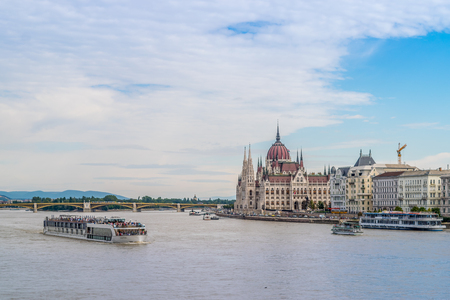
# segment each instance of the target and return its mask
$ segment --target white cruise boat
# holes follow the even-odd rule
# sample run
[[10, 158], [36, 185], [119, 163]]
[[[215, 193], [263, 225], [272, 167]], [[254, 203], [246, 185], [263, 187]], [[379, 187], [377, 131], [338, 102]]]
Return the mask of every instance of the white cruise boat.
[[445, 227], [442, 223], [442, 219], [436, 213], [426, 212], [414, 213], [416, 212], [387, 211], [375, 213], [368, 212], [364, 213], [360, 220], [360, 224], [362, 228], [379, 229], [413, 230], [442, 231]]
[[58, 217], [47, 217], [44, 221], [44, 226], [43, 233], [49, 235], [94, 241], [113, 243], [136, 243], [145, 242], [147, 235], [147, 231], [145, 225], [139, 222], [127, 221], [123, 218], [118, 217], [104, 218], [84, 216], [68, 215], [61, 215]]
[[209, 213], [205, 213], [204, 215], [203, 213], [203, 220], [211, 220], [211, 215]]

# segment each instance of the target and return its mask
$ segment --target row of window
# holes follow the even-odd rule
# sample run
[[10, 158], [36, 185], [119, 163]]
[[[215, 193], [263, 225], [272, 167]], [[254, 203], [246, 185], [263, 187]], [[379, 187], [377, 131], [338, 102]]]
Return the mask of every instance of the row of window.
[[[316, 190], [315, 188], [313, 189], [309, 189], [309, 193], [316, 194], [316, 193], [321, 194], [327, 194], [327, 190], [326, 189], [322, 190], [320, 189]], [[293, 192], [295, 194], [307, 194], [307, 189], [294, 189]], [[272, 189], [270, 192], [270, 194], [278, 194], [276, 195], [280, 194], [280, 192], [277, 188], [277, 190]], [[269, 189], [266, 189], [266, 195], [268, 195], [269, 193]], [[284, 193], [284, 189], [281, 189], [281, 194], [283, 195]], [[287, 189], [285, 194], [289, 194], [289, 189]], [[251, 192], [250, 190], [250, 194], [251, 196]]]
[[[266, 201], [266, 205], [268, 206], [271, 205], [275, 205], [275, 201]], [[281, 201], [281, 205], [283, 206], [285, 205], [285, 201]], [[280, 205], [280, 201], [276, 201], [276, 205]], [[290, 205], [290, 201], [286, 201], [286, 205]]]

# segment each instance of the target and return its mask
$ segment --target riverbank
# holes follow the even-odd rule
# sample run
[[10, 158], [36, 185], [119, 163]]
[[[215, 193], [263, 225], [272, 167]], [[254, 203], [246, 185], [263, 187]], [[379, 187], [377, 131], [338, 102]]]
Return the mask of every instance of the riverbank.
[[[253, 220], [264, 221], [287, 222], [305, 223], [326, 224], [338, 224], [340, 219], [320, 218], [311, 217], [305, 218], [288, 217], [266, 216], [254, 216], [236, 215], [220, 213], [216, 213], [217, 216], [224, 217], [242, 219]], [[446, 226], [446, 230], [450, 230], [450, 223], [444, 222], [443, 221], [442, 225]]]
[[339, 219], [322, 218], [306, 218], [300, 217], [302, 218], [294, 217], [284, 217], [278, 216], [280, 217], [274, 216], [275, 217], [269, 216], [254, 216], [236, 215], [220, 213], [216, 213], [217, 216], [224, 217], [241, 219], [252, 220], [264, 221], [287, 222], [305, 223], [326, 224], [337, 224], [339, 223]]

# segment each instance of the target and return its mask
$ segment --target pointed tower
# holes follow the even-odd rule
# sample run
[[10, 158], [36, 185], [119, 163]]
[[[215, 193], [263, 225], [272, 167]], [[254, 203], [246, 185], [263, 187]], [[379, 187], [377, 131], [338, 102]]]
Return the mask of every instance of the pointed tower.
[[247, 180], [250, 184], [250, 182], [254, 182], [254, 170], [251, 155], [251, 147], [249, 143], [248, 163], [247, 164]]
[[299, 157], [298, 148], [297, 150], [297, 161], [296, 159], [297, 163], [298, 165], [299, 163]]
[[241, 177], [243, 181], [246, 181], [246, 176], [247, 166], [248, 162], [247, 164], [246, 149], [246, 147], [244, 147], [244, 155], [242, 171]]
[[300, 157], [300, 169], [303, 170], [304, 170], [304, 166], [302, 153], [302, 149], [301, 148]]

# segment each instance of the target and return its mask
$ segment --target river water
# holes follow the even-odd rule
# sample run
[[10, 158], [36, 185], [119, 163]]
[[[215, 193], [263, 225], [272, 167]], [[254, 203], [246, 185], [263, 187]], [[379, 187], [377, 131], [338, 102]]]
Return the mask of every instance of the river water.
[[321, 299], [325, 298], [344, 299], [383, 299], [387, 298], [408, 299], [448, 299], [450, 290], [450, 231], [430, 232], [376, 230], [366, 229], [363, 236], [338, 236], [330, 234], [331, 225], [269, 222], [223, 218], [217, 221], [203, 221], [201, 217], [169, 211], [141, 212], [110, 212], [89, 214], [100, 216], [120, 216], [145, 223], [149, 233], [149, 243], [138, 245], [105, 244], [42, 235], [42, 219], [56, 213], [0, 210], [0, 299]]

